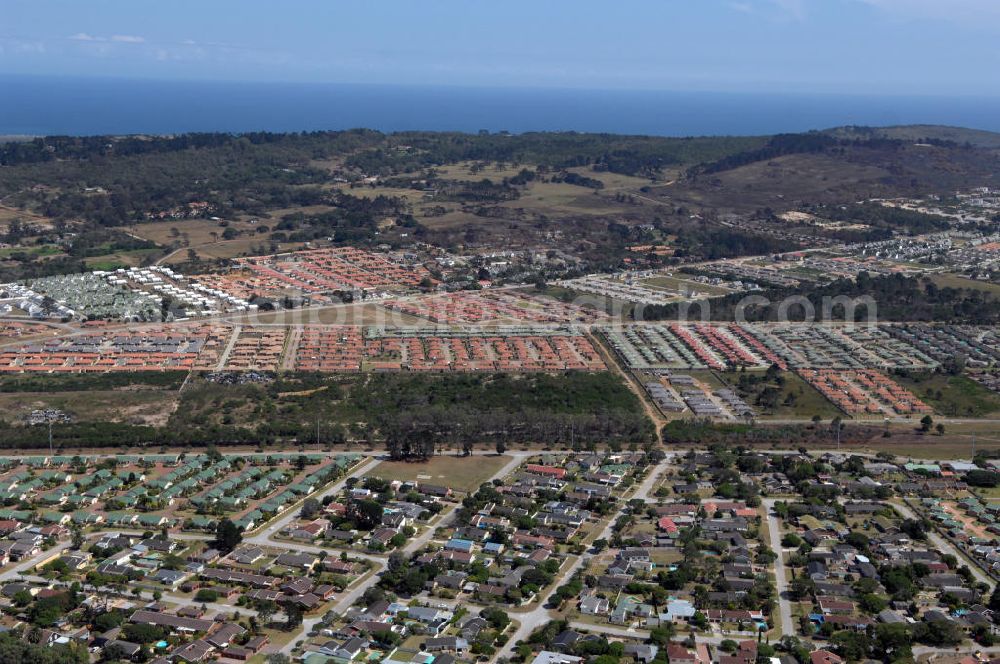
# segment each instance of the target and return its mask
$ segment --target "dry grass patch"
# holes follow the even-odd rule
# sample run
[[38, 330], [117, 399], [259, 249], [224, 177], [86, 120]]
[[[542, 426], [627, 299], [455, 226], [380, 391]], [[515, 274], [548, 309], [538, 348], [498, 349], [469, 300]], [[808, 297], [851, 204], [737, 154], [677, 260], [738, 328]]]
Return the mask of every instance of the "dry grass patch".
[[366, 475], [379, 477], [386, 480], [414, 481], [447, 486], [455, 490], [469, 492], [476, 490], [479, 486], [488, 480], [512, 459], [508, 456], [488, 455], [479, 455], [468, 457], [450, 455], [434, 456], [430, 461], [420, 462], [383, 461], [370, 469]]
[[83, 392], [23, 393], [0, 393], [0, 410], [8, 421], [21, 422], [32, 410], [51, 408], [66, 411], [79, 421], [119, 422], [158, 426], [164, 426], [177, 406], [177, 393], [158, 390], [99, 390]]

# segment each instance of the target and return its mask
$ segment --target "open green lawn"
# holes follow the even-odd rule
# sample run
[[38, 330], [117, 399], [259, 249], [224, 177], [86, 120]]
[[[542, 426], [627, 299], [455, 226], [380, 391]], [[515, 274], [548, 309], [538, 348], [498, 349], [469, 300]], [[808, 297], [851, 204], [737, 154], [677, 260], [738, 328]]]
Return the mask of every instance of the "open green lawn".
[[448, 486], [454, 490], [470, 492], [476, 489], [510, 461], [512, 457], [492, 455], [478, 455], [470, 457], [462, 457], [451, 455], [439, 455], [425, 462], [409, 462], [383, 461], [371, 469], [366, 475], [379, 477], [386, 480], [415, 481], [422, 481], [427, 483]]
[[[439, 178], [447, 180], [479, 180], [486, 178], [496, 181], [517, 175], [524, 166], [519, 165], [503, 164], [501, 169], [495, 161], [484, 166], [482, 162], [464, 161], [437, 168]], [[478, 170], [474, 170], [473, 166], [479, 166]]]
[[23, 246], [15, 246], [0, 248], [0, 258], [6, 258], [14, 254], [27, 254], [34, 257], [43, 256], [52, 256], [64, 253], [61, 248], [55, 245], [45, 244], [46, 245]]
[[968, 279], [955, 274], [945, 273], [935, 274], [930, 277], [933, 282], [940, 287], [961, 288], [979, 290], [995, 295], [1000, 295], [1000, 284], [993, 283]]
[[157, 248], [151, 248], [117, 252], [86, 258], [84, 262], [91, 268], [95, 270], [112, 270], [124, 267], [133, 267], [142, 265], [144, 260], [155, 257], [162, 254], [164, 250]]
[[[779, 378], [783, 379], [783, 384], [762, 382], [748, 383], [745, 390], [735, 389], [748, 404], [757, 411], [761, 420], [774, 419], [784, 420], [799, 419], [806, 421], [817, 415], [826, 421], [843, 414], [816, 390], [793, 372], [781, 372]], [[735, 388], [740, 385], [740, 371], [719, 373], [720, 378]], [[760, 398], [768, 388], [778, 390], [776, 397], [771, 400], [773, 407], [767, 407]], [[747, 374], [763, 377], [763, 373], [758, 371]]]
[[950, 417], [984, 417], [1000, 413], [1000, 396], [965, 376], [950, 376], [942, 374], [914, 374], [907, 377], [892, 377], [898, 382], [934, 408], [935, 412]]
[[[589, 167], [574, 167], [566, 170], [589, 178], [598, 180], [602, 182], [607, 190], [611, 190], [632, 189], [637, 190], [645, 186], [658, 183], [647, 178], [625, 175], [608, 171], [596, 171]], [[672, 179], [677, 173], [665, 172], [663, 176]]]
[[706, 370], [686, 370], [679, 373], [686, 374], [708, 387], [713, 391], [726, 386], [726, 383], [714, 372]]

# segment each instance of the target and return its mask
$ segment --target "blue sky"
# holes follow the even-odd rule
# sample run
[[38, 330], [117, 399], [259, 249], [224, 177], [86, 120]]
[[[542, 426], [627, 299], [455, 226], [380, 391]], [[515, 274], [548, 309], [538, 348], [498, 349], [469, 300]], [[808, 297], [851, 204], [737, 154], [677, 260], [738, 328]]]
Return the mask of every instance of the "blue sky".
[[813, 92], [1000, 96], [1000, 0], [360, 0], [85, 0], [5, 0], [0, 20], [0, 73], [194, 79], [683, 90]]

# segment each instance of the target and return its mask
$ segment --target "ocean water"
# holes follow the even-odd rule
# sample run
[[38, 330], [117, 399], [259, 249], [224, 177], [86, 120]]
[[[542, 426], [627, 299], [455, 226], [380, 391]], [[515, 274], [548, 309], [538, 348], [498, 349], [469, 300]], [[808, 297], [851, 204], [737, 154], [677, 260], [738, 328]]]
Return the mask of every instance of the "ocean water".
[[834, 95], [572, 90], [560, 89], [428, 87], [405, 86], [171, 81], [20, 76], [0, 75], [0, 135], [78, 135], [207, 131], [286, 131], [329, 130], [364, 127], [387, 131], [413, 130], [502, 131], [562, 130], [672, 136], [721, 135], [754, 135], [802, 131], [848, 125], [940, 124], [1000, 131], [1000, 98], [891, 97]]

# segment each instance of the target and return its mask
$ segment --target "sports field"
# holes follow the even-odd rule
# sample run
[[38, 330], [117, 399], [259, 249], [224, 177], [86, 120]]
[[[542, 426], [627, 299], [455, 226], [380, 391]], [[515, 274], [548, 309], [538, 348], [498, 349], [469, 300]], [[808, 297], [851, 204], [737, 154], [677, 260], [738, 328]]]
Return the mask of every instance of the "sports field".
[[477, 455], [469, 457], [463, 457], [452, 455], [439, 455], [426, 462], [412, 462], [382, 461], [370, 470], [367, 475], [380, 477], [386, 480], [414, 481], [447, 486], [458, 491], [473, 491], [490, 478], [512, 459], [508, 456], [488, 455]]

